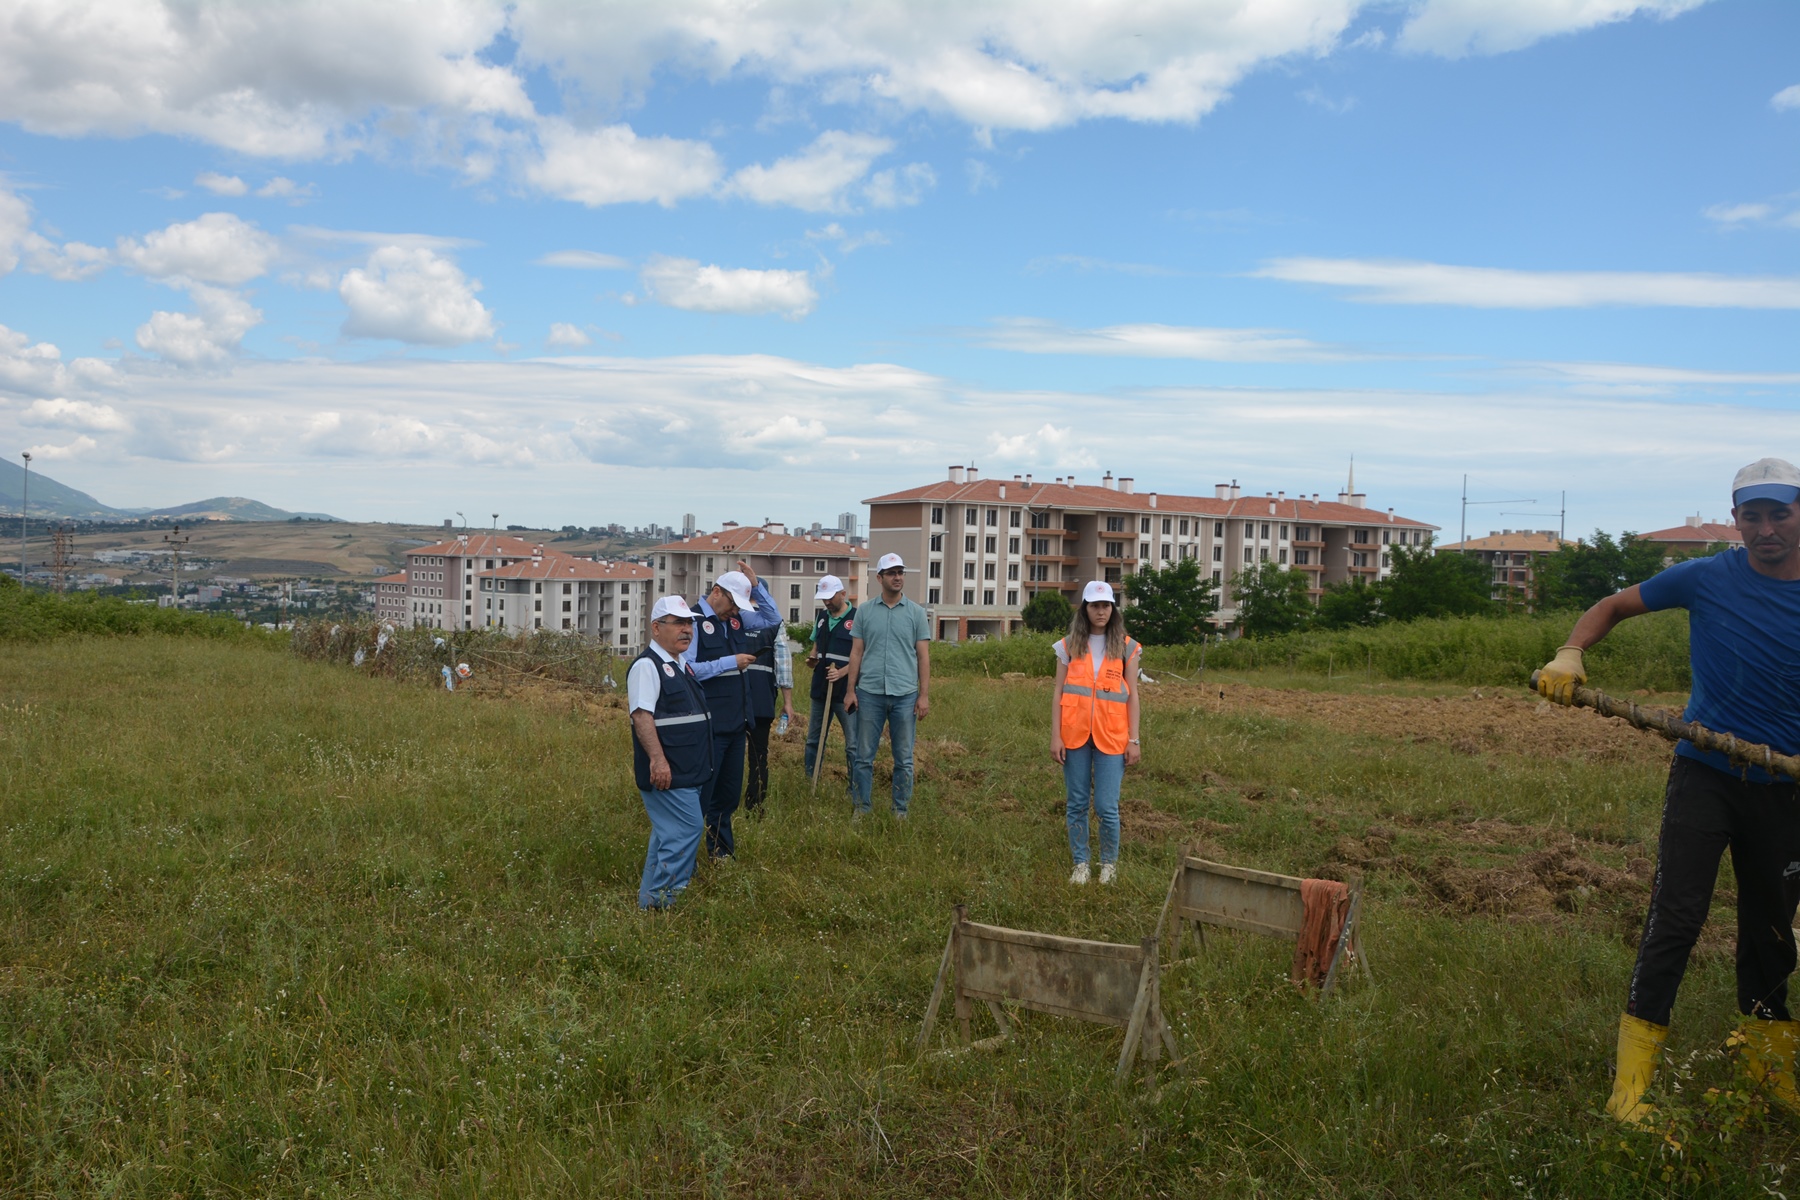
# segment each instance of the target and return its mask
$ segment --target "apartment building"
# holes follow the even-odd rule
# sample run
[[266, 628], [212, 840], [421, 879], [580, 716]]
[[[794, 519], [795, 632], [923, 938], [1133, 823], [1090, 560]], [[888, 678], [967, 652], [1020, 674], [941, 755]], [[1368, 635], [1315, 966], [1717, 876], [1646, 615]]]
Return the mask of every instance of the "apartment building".
[[411, 624], [409, 581], [405, 570], [375, 579], [375, 610], [377, 621], [401, 628]]
[[1541, 559], [1565, 546], [1577, 544], [1563, 538], [1554, 530], [1503, 530], [1491, 532], [1488, 536], [1436, 547], [1437, 554], [1464, 554], [1476, 558], [1489, 567], [1492, 573], [1492, 597], [1509, 605], [1530, 609], [1535, 595], [1535, 578], [1537, 566]]
[[700, 533], [656, 547], [651, 552], [656, 569], [655, 595], [680, 594], [692, 603], [704, 595], [718, 575], [737, 568], [738, 559], [747, 560], [766, 585], [788, 623], [810, 622], [818, 605], [814, 597], [818, 578], [829, 573], [842, 579], [853, 602], [869, 594], [868, 569], [870, 551], [846, 541], [846, 535], [830, 536], [790, 532], [777, 521], [749, 527], [727, 522], [717, 534]]
[[445, 629], [467, 629], [480, 627], [483, 622], [477, 614], [475, 576], [478, 571], [492, 570], [543, 554], [543, 546], [507, 535], [471, 533], [409, 550], [405, 575], [407, 581], [406, 608], [399, 623]]
[[482, 627], [513, 634], [546, 630], [598, 638], [621, 656], [636, 655], [648, 641], [648, 615], [653, 603], [651, 567], [639, 563], [607, 562], [541, 553], [530, 558], [473, 573]]
[[1230, 584], [1245, 567], [1270, 561], [1308, 573], [1315, 601], [1326, 585], [1359, 576], [1373, 582], [1391, 571], [1393, 545], [1422, 546], [1437, 526], [1368, 508], [1365, 495], [1348, 487], [1333, 501], [1281, 492], [1245, 495], [1236, 483], [1215, 485], [1212, 497], [1136, 492], [1133, 478], [1105, 475], [1099, 484], [1078, 484], [1073, 475], [1039, 483], [1030, 475], [984, 480], [974, 467], [952, 466], [945, 481], [870, 498], [868, 555], [899, 552], [908, 564], [907, 594], [931, 612], [939, 639], [1005, 635], [1020, 628], [1019, 610], [1035, 590], [1058, 590], [1074, 603], [1085, 580], [1119, 581], [1136, 570], [1195, 558], [1219, 587], [1221, 625], [1236, 619]]
[[1682, 525], [1639, 535], [1640, 540], [1660, 543], [1673, 552], [1700, 552], [1720, 542], [1734, 547], [1742, 544], [1742, 536], [1733, 523], [1717, 520], [1709, 522], [1697, 515], [1685, 518]]

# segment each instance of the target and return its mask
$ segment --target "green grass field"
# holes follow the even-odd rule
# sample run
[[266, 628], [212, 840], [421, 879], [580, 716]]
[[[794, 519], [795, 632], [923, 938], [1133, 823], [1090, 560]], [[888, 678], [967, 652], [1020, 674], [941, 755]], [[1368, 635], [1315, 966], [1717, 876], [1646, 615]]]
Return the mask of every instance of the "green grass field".
[[[1521, 691], [1280, 676], [1156, 689], [1146, 701], [1144, 766], [1129, 778], [1120, 886], [1070, 889], [1059, 774], [1047, 758], [1047, 682], [946, 677], [922, 732], [914, 819], [850, 824], [844, 801], [807, 796], [795, 736], [778, 748], [772, 812], [740, 827], [740, 861], [703, 874], [673, 914], [647, 917], [634, 904], [648, 826], [630, 778], [623, 710], [566, 687], [540, 684], [447, 694], [248, 642], [142, 636], [9, 645], [0, 694], [0, 1194], [23, 1196], [1600, 1196], [1790, 1194], [1797, 1126], [1756, 1112], [1720, 1047], [1733, 1021], [1729, 870], [1676, 1013], [1667, 1136], [1624, 1134], [1599, 1114], [1654, 842], [1665, 751], [1587, 714], [1539, 713]], [[1293, 873], [1367, 871], [1366, 943], [1376, 976], [1322, 1003], [1287, 984], [1288, 946], [1213, 933], [1204, 960], [1169, 972], [1162, 996], [1190, 1069], [1115, 1091], [1116, 1031], [1025, 1013], [1022, 1036], [999, 1052], [916, 1062], [912, 1049], [955, 902], [991, 923], [1134, 943], [1152, 929], [1180, 842], [1197, 838], [1229, 862]]]

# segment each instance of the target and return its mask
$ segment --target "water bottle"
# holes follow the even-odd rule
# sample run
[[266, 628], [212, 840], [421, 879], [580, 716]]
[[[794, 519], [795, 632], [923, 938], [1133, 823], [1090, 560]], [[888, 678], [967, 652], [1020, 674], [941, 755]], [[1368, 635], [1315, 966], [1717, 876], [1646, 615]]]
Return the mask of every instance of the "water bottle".
[[777, 720], [776, 731], [778, 736], [785, 736], [788, 730], [790, 723], [790, 718], [788, 713], [784, 711]]

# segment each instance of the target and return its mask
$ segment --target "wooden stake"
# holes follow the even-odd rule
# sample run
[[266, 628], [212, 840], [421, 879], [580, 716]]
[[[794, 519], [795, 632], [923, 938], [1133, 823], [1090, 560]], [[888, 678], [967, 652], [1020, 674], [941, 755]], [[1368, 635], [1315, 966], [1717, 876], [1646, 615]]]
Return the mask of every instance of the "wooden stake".
[[955, 946], [955, 931], [954, 926], [947, 940], [921, 1032], [917, 1041], [917, 1050], [922, 1054], [926, 1047], [937, 1016], [947, 977], [951, 967], [953, 950]]
[[1147, 938], [1143, 945], [1144, 957], [1137, 996], [1127, 1028], [1124, 1043], [1115, 1073], [1115, 1084], [1123, 1086], [1142, 1039], [1147, 1014], [1153, 995], [1155, 963], [1155, 941]]
[[827, 694], [824, 709], [824, 725], [821, 731], [815, 759], [815, 764], [811, 784], [812, 794], [816, 795], [825, 759], [833, 710], [831, 695], [831, 688], [828, 681], [826, 690]]
[[[1753, 766], [1800, 782], [1800, 757], [1779, 753], [1767, 745], [1738, 740], [1734, 735], [1718, 733], [1662, 708], [1642, 708], [1634, 702], [1620, 700], [1593, 689], [1577, 686], [1569, 706], [1590, 708], [1605, 715], [1622, 719], [1637, 728], [1656, 733], [1669, 740], [1688, 740], [1701, 749], [1722, 753], [1735, 764]], [[1539, 672], [1533, 672], [1530, 685], [1536, 690]]]

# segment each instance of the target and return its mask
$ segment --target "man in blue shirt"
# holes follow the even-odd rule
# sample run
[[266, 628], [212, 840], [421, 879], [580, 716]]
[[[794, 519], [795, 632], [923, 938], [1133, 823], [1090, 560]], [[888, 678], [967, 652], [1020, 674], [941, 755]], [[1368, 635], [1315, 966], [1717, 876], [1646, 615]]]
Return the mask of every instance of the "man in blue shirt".
[[[1665, 1040], [1677, 988], [1709, 910], [1720, 857], [1729, 848], [1738, 887], [1737, 985], [1746, 1071], [1778, 1104], [1800, 1114], [1793, 1069], [1800, 1031], [1787, 1006], [1787, 979], [1797, 965], [1793, 920], [1800, 897], [1800, 807], [1796, 784], [1683, 742], [1678, 745], [1666, 790], [1656, 873], [1619, 1035], [1617, 1072], [1607, 1111], [1623, 1122], [1642, 1125], [1654, 1115], [1643, 1099]], [[1782, 460], [1765, 458], [1740, 470], [1733, 484], [1733, 514], [1745, 546], [1673, 566], [1592, 606], [1576, 623], [1568, 642], [1538, 676], [1542, 694], [1564, 702], [1586, 677], [1581, 655], [1620, 621], [1650, 611], [1680, 607], [1689, 612], [1692, 689], [1685, 716], [1704, 727], [1789, 754], [1800, 753], [1800, 469]]]
[[739, 570], [722, 574], [698, 603], [694, 639], [683, 654], [705, 694], [712, 721], [714, 771], [700, 793], [708, 855], [715, 861], [731, 858], [736, 853], [731, 818], [742, 796], [748, 731], [755, 718], [746, 669], [755, 661], [743, 633], [781, 624], [781, 617], [770, 595], [747, 562], [739, 560]]

